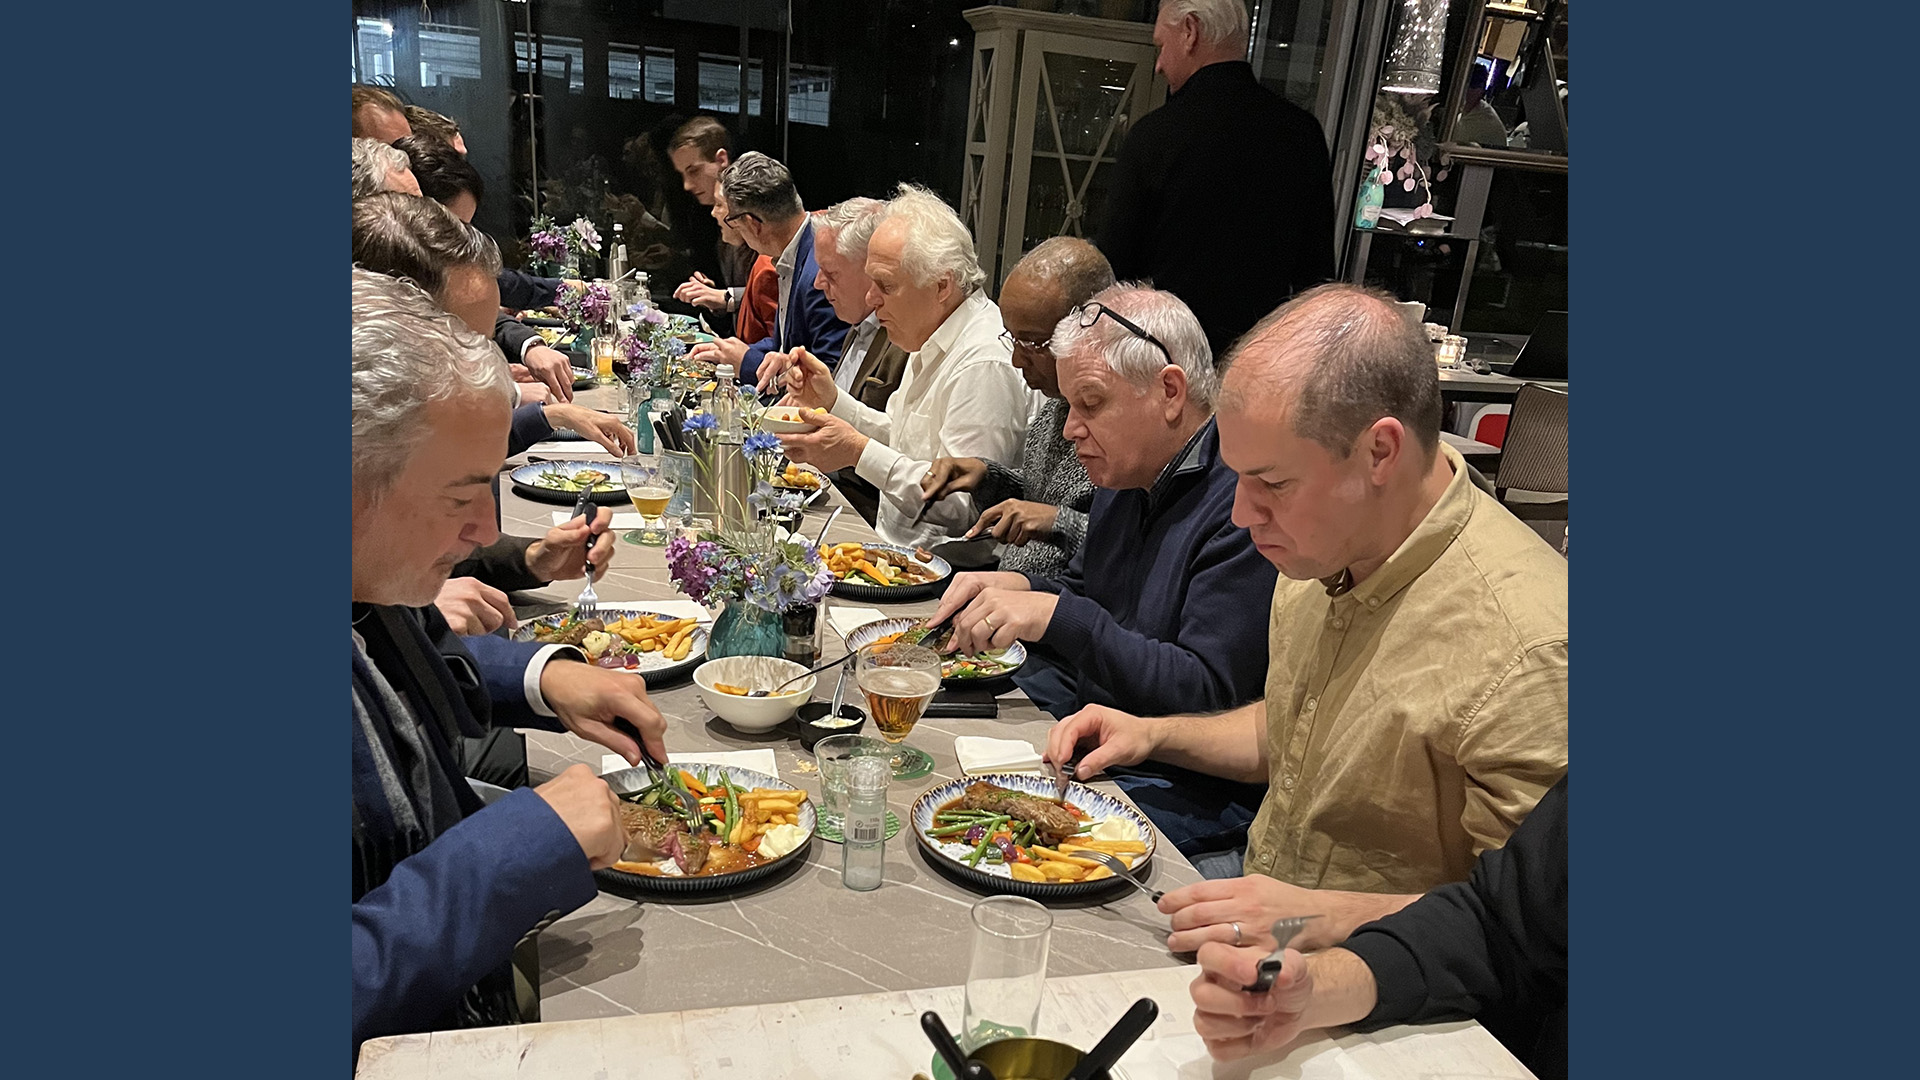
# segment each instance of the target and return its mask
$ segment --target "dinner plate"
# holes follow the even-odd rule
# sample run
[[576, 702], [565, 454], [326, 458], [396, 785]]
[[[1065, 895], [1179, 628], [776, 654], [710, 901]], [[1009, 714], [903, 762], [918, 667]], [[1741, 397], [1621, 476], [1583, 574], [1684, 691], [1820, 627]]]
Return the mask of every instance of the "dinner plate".
[[572, 367], [573, 389], [584, 389], [593, 385], [597, 377], [596, 372], [590, 369], [584, 369], [577, 367]]
[[[981, 781], [1047, 799], [1054, 798], [1058, 783], [1049, 777], [1026, 774], [1000, 774], [986, 773], [944, 782], [923, 793], [911, 808], [909, 825], [931, 864], [963, 882], [998, 892], [1010, 892], [1040, 900], [1077, 897], [1128, 886], [1116, 877], [1080, 882], [1030, 882], [1014, 880], [1006, 864], [981, 861], [977, 867], [968, 867], [963, 860], [972, 853], [973, 845], [928, 837], [937, 810], [961, 796], [969, 783]], [[1156, 852], [1157, 836], [1144, 815], [1120, 798], [1098, 791], [1076, 781], [1070, 781], [1066, 800], [1095, 820], [1118, 816], [1134, 822], [1147, 851], [1135, 858], [1132, 868], [1136, 876]]]
[[865, 550], [882, 552], [933, 571], [937, 576], [934, 581], [898, 586], [881, 586], [840, 580], [836, 580], [831, 587], [832, 594], [849, 599], [885, 602], [901, 602], [922, 599], [936, 594], [944, 589], [952, 573], [952, 567], [943, 559], [937, 556], [924, 560], [913, 554], [910, 549], [875, 543], [862, 543]]
[[578, 497], [579, 491], [541, 486], [538, 481], [540, 474], [551, 469], [569, 474], [584, 468], [591, 468], [608, 473], [615, 487], [608, 491], [595, 491], [590, 498], [593, 503], [601, 505], [623, 505], [629, 502], [625, 489], [620, 485], [618, 464], [602, 461], [584, 460], [550, 461], [527, 464], [514, 469], [509, 476], [514, 491], [530, 499], [557, 504], [572, 505]]
[[[1015, 640], [1007, 649], [1001, 651], [1002, 660], [1011, 665], [1006, 671], [991, 676], [968, 678], [942, 677], [942, 686], [951, 689], [994, 686], [1006, 682], [1025, 662], [1028, 654], [1024, 643]], [[901, 633], [920, 624], [922, 620], [902, 617], [896, 617], [863, 624], [845, 637], [849, 652], [854, 652], [878, 639], [892, 634]]]
[[[674, 894], [688, 894], [730, 890], [766, 877], [807, 858], [817, 829], [817, 814], [810, 798], [799, 806], [798, 823], [807, 836], [794, 850], [774, 860], [743, 870], [709, 876], [655, 876], [607, 868], [593, 872], [600, 881], [640, 891]], [[733, 783], [743, 787], [800, 790], [777, 777], [735, 766], [691, 764], [679, 767], [702, 779], [724, 772]], [[603, 779], [617, 792], [643, 789], [653, 782], [654, 776], [647, 768], [631, 768], [604, 775]]]
[[795, 463], [799, 469], [816, 477], [820, 482], [819, 486], [812, 489], [787, 485], [778, 481], [778, 473], [771, 486], [780, 491], [800, 493], [805, 496], [802, 502], [802, 506], [811, 506], [821, 498], [833, 486], [832, 477], [808, 465]]
[[[692, 642], [686, 658], [678, 661], [666, 660], [657, 652], [639, 653], [640, 666], [623, 670], [644, 676], [650, 688], [662, 686], [671, 681], [690, 675], [691, 671], [705, 661], [709, 632], [705, 626], [696, 626], [692, 634]], [[643, 606], [609, 605], [602, 603], [597, 617], [610, 624], [622, 618], [645, 614], [660, 619], [671, 619], [676, 617], [647, 609]], [[568, 619], [570, 611], [563, 611], [523, 622], [511, 635], [514, 641], [535, 641], [535, 626], [559, 626]]]

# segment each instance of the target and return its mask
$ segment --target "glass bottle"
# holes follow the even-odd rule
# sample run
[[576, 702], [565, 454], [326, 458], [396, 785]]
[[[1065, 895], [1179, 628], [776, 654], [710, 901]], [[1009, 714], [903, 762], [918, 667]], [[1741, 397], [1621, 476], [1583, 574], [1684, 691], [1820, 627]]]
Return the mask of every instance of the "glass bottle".
[[847, 888], [859, 891], [870, 891], [881, 886], [884, 870], [886, 796], [890, 772], [887, 759], [879, 756], [857, 758], [850, 763], [848, 803], [843, 826], [843, 882]]

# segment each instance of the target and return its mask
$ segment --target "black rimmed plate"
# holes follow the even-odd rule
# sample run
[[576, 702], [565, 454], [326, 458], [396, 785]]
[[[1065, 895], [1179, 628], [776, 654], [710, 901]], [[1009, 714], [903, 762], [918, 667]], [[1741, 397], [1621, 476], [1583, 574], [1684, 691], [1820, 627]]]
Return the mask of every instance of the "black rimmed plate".
[[[992, 675], [976, 677], [958, 677], [946, 676], [945, 671], [954, 658], [943, 656], [942, 686], [947, 689], [984, 688], [1004, 684], [1025, 663], [1028, 654], [1024, 643], [1015, 640], [1007, 649], [999, 651], [998, 655], [1002, 662], [1009, 665], [1005, 670]], [[885, 636], [904, 632], [922, 624], [923, 620], [900, 617], [878, 620], [861, 626], [845, 636], [849, 652], [857, 652], [861, 648]]]
[[533, 500], [572, 506], [580, 491], [559, 486], [551, 478], [543, 478], [543, 473], [571, 476], [584, 469], [592, 469], [608, 474], [612, 490], [595, 490], [590, 498], [593, 503], [601, 505], [621, 505], [629, 502], [626, 491], [620, 480], [620, 467], [617, 463], [586, 460], [533, 462], [516, 468], [508, 475], [516, 493]]
[[[707, 627], [695, 625], [687, 657], [677, 661], [663, 659], [657, 651], [639, 654], [639, 666], [634, 668], [610, 669], [630, 672], [644, 677], [649, 688], [658, 687], [687, 676], [706, 659], [709, 632]], [[537, 642], [536, 629], [541, 626], [556, 627], [564, 624], [570, 617], [571, 611], [563, 611], [525, 621], [512, 633], [512, 641]], [[680, 617], [649, 610], [642, 606], [609, 605], [604, 603], [599, 606], [598, 618], [608, 625], [623, 618], [645, 615], [658, 619], [674, 619]]]
[[[914, 804], [909, 815], [909, 825], [930, 863], [963, 883], [995, 892], [1013, 893], [1041, 900], [1074, 898], [1128, 886], [1116, 876], [1092, 881], [1070, 882], [1030, 882], [1015, 880], [1005, 864], [982, 861], [972, 868], [964, 862], [974, 846], [928, 836], [935, 815], [943, 806], [961, 797], [969, 783], [982, 782], [1052, 800], [1058, 785], [1052, 778], [1027, 774], [997, 774], [987, 773], [947, 781], [924, 792]], [[1070, 782], [1066, 801], [1086, 813], [1090, 821], [1119, 817], [1134, 823], [1147, 850], [1131, 864], [1136, 879], [1144, 881], [1140, 874], [1156, 852], [1157, 836], [1144, 815], [1125, 801], [1076, 782]]]
[[952, 566], [938, 555], [924, 560], [909, 549], [890, 545], [868, 543], [862, 545], [866, 551], [884, 553], [893, 565], [910, 562], [937, 575], [933, 581], [897, 586], [881, 586], [846, 580], [836, 580], [830, 589], [834, 595], [849, 599], [883, 602], [902, 602], [922, 599], [936, 594], [944, 589], [952, 573]]
[[781, 482], [777, 475], [771, 486], [777, 490], [784, 493], [804, 495], [801, 506], [810, 506], [820, 500], [833, 485], [831, 477], [817, 469], [804, 464], [791, 463], [800, 471], [816, 478], [819, 482], [818, 487], [810, 488], [799, 486], [791, 486]]
[[[798, 861], [805, 862], [817, 829], [817, 814], [810, 798], [799, 805], [798, 824], [807, 836], [794, 850], [778, 858], [743, 870], [707, 876], [661, 875], [628, 872], [610, 868], [595, 871], [595, 876], [603, 882], [638, 891], [673, 894], [691, 894], [732, 890], [774, 874]], [[683, 768], [704, 782], [722, 772], [735, 784], [748, 788], [799, 790], [793, 785], [763, 773], [734, 766], [698, 765], [676, 766], [669, 764], [669, 768]], [[607, 774], [603, 778], [616, 792], [642, 790], [653, 782], [654, 776], [646, 768], [633, 768]]]

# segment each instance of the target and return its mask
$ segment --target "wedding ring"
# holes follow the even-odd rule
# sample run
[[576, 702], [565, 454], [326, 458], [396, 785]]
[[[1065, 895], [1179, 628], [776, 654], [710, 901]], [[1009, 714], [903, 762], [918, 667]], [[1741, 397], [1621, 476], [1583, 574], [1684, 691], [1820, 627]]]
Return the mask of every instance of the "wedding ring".
[[990, 615], [982, 618], [982, 623], [990, 633], [996, 629], [995, 625]]
[[1242, 934], [1239, 923], [1236, 921], [1231, 923], [1234, 931], [1234, 936], [1232, 944], [1236, 947], [1242, 946]]

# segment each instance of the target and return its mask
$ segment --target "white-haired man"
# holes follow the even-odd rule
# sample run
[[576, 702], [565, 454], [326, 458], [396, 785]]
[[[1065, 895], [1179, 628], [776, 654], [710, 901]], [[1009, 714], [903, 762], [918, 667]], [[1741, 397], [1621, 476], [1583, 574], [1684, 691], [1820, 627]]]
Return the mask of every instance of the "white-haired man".
[[1034, 397], [1013, 365], [997, 306], [981, 292], [985, 282], [970, 235], [956, 213], [929, 190], [903, 184], [869, 241], [864, 271], [873, 284], [867, 298], [893, 342], [911, 353], [899, 389], [892, 394], [883, 413], [840, 391], [829, 368], [806, 350], [798, 350], [786, 374], [790, 402], [830, 411], [816, 418], [813, 432], [780, 436], [790, 458], [828, 470], [852, 467], [881, 493], [875, 528], [885, 543], [912, 546], [963, 533], [979, 515], [970, 495], [958, 495], [923, 508], [920, 484], [933, 460], [943, 456], [1011, 460], [1019, 451]]
[[640, 748], [612, 725], [631, 723], [652, 753], [664, 756], [664, 722], [638, 678], [588, 665], [575, 649], [521, 646], [498, 638], [477, 639], [469, 652], [429, 604], [455, 563], [498, 536], [489, 486], [501, 467], [511, 408], [510, 376], [498, 352], [410, 283], [356, 268], [352, 272], [352, 801], [353, 805], [352, 1038], [355, 1049], [366, 1038], [405, 1032], [516, 1022], [520, 1016], [509, 955], [523, 936], [597, 895], [590, 870], [612, 864], [626, 847], [613, 792], [585, 766], [574, 766], [536, 789], [520, 788], [485, 806], [462, 777], [456, 748], [461, 736], [478, 737], [488, 724], [551, 727], [600, 743], [637, 764]]
[[423, 191], [411, 170], [409, 155], [389, 144], [372, 138], [354, 137], [352, 141], [352, 198], [357, 199], [390, 190], [420, 197]]
[[1208, 941], [1273, 947], [1269, 928], [1278, 917], [1315, 914], [1295, 945], [1303, 951], [1339, 943], [1359, 925], [1402, 908], [1424, 891], [1466, 878], [1477, 854], [1501, 846], [1567, 768], [1568, 646], [1566, 561], [1471, 480], [1460, 454], [1440, 441], [1440, 397], [1430, 347], [1390, 297], [1349, 285], [1324, 285], [1283, 306], [1254, 328], [1229, 360], [1218, 419], [1221, 456], [1239, 475], [1233, 516], [1284, 577], [1272, 592], [1265, 699], [1224, 713], [1145, 718], [1096, 704], [1064, 720], [1049, 733], [1048, 760], [1079, 760], [1079, 776], [1150, 758], [1228, 779], [1268, 783], [1268, 794], [1249, 833], [1245, 876], [1169, 891], [1159, 907], [1171, 917], [1170, 949], [1189, 953]]
[[1186, 300], [1206, 330], [1216, 356], [1223, 356], [1232, 342], [1289, 295], [1333, 277], [1335, 222], [1331, 164], [1324, 135], [1314, 116], [1260, 85], [1245, 59], [1249, 18], [1244, 0], [1162, 0], [1154, 32], [1160, 70], [1173, 93], [1164, 106], [1140, 118], [1128, 134], [1116, 163], [1097, 242], [1120, 279], [1146, 279]]
[[[1003, 571], [957, 575], [933, 619], [952, 617], [955, 650], [967, 653], [1030, 642], [1030, 662], [1014, 677], [1034, 702], [1059, 718], [1091, 705], [1171, 712], [1181, 702], [1205, 702], [1199, 709], [1225, 710], [1260, 698], [1266, 673], [1265, 608], [1245, 601], [1270, 590], [1277, 575], [1232, 516], [1236, 477], [1220, 459], [1213, 409], [1219, 382], [1203, 331], [1186, 305], [1170, 293], [1125, 283], [1107, 288], [1063, 317], [1052, 333], [1059, 385], [1069, 408], [1063, 430], [1096, 488], [1085, 539], [1060, 578]], [[1181, 770], [1156, 768], [1115, 777], [1171, 841], [1205, 871], [1210, 853], [1239, 850], [1262, 794], [1260, 788]]]

